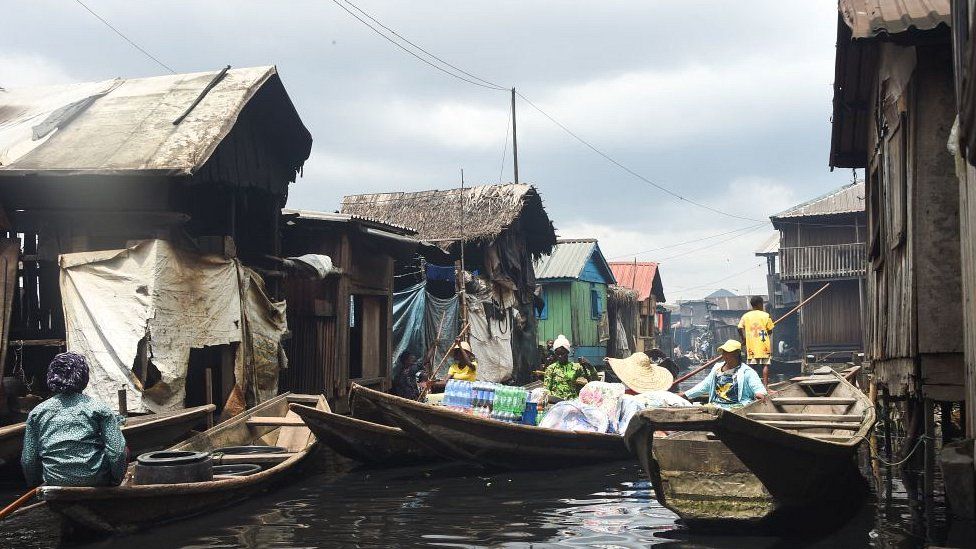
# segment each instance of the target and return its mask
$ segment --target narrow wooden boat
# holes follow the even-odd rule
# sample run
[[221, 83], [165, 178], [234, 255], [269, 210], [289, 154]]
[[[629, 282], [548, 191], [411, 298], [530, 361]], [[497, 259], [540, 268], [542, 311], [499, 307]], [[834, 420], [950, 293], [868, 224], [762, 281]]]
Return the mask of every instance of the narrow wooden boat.
[[[167, 413], [151, 414], [129, 417], [121, 429], [133, 459], [141, 453], [168, 447], [184, 439], [196, 425], [200, 423], [216, 409], [213, 404], [189, 408]], [[0, 428], [0, 460], [5, 463], [10, 462], [19, 462], [22, 449], [25, 424], [22, 422]]]
[[[772, 523], [802, 521], [812, 525], [825, 512], [835, 517], [855, 511], [866, 486], [856, 464], [856, 448], [869, 434], [875, 420], [875, 409], [867, 397], [842, 376], [828, 369], [810, 376], [794, 378], [780, 390], [770, 392], [770, 397], [734, 411], [711, 407], [647, 409], [641, 412], [631, 421], [625, 439], [635, 452], [651, 480], [658, 501], [690, 524], [705, 526], [714, 522], [739, 521]], [[659, 430], [679, 431], [661, 439], [652, 437]]]
[[360, 398], [374, 404], [392, 421], [423, 444], [447, 459], [476, 462], [489, 467], [522, 470], [530, 469], [545, 470], [630, 459], [632, 455], [620, 435], [585, 432], [572, 432], [503, 422], [474, 416], [440, 407], [417, 402], [354, 385], [351, 390]]
[[420, 443], [397, 427], [391, 427], [302, 405], [292, 404], [290, 408], [305, 422], [320, 443], [330, 448], [340, 455], [365, 464], [376, 466], [398, 466], [439, 461], [441, 457]]
[[132, 480], [133, 465], [122, 485], [117, 487], [73, 487], [43, 486], [38, 491], [38, 497], [52, 511], [61, 515], [71, 524], [87, 530], [104, 533], [126, 532], [207, 512], [279, 486], [290, 474], [295, 473], [314, 445], [315, 438], [297, 415], [288, 409], [290, 403], [310, 404], [324, 410], [329, 408], [322, 396], [283, 394], [256, 406], [172, 448], [176, 450], [211, 452], [225, 447], [249, 445], [284, 447], [286, 452], [220, 456], [216, 451], [213, 464], [259, 464], [264, 469], [248, 476], [215, 476], [213, 481], [174, 484], [136, 485]]

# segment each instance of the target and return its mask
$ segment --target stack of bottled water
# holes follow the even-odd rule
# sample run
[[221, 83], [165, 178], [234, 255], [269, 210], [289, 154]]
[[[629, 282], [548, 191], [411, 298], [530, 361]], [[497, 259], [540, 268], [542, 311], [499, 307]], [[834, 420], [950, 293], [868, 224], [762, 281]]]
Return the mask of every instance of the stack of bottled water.
[[491, 418], [496, 420], [515, 423], [521, 421], [526, 402], [528, 395], [526, 391], [518, 387], [498, 386], [495, 392], [494, 399], [491, 411]]
[[472, 409], [473, 400], [472, 391], [473, 382], [450, 379], [446, 384], [443, 405], [453, 410], [457, 411], [466, 412]]
[[494, 394], [496, 384], [485, 382], [474, 382], [473, 387], [472, 414], [477, 416], [486, 418], [490, 417]]

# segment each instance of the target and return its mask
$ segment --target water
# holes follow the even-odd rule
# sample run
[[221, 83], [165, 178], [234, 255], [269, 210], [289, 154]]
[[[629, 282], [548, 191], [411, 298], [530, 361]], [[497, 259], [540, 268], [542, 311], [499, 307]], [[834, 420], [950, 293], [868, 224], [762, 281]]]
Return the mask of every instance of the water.
[[[898, 482], [894, 482], [892, 498], [884, 508], [871, 498], [864, 506], [861, 513], [841, 529], [812, 540], [734, 534], [702, 535], [689, 531], [676, 521], [676, 517], [657, 503], [648, 482], [636, 462], [578, 467], [552, 472], [485, 473], [462, 464], [372, 471], [349, 469], [349, 463], [340, 460], [338, 468], [320, 474], [303, 476], [290, 486], [210, 514], [154, 528], [146, 532], [106, 539], [83, 546], [95, 548], [227, 548], [330, 547], [345, 548], [402, 547], [601, 547], [605, 548], [658, 547], [666, 548], [746, 547], [753, 549], [789, 547], [832, 548], [860, 547], [887, 548], [923, 547], [924, 541], [913, 536], [907, 496]], [[54, 546], [58, 542], [52, 516], [29, 521], [17, 520], [0, 523], [0, 548], [29, 549]], [[4, 501], [16, 495], [13, 490], [2, 490]]]

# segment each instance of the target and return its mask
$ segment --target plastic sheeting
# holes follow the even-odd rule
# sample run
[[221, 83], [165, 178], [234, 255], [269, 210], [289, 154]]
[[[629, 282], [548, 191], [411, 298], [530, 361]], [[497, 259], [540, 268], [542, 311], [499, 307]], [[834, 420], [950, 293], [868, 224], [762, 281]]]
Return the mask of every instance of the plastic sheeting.
[[425, 323], [426, 341], [435, 347], [431, 357], [432, 368], [441, 365], [434, 374], [436, 378], [445, 376], [449, 365], [448, 361], [442, 359], [453, 344], [461, 327], [458, 325], [459, 305], [459, 299], [455, 296], [443, 299], [426, 292]]
[[512, 327], [512, 322], [509, 309], [503, 309], [504, 317], [500, 319], [487, 315], [485, 309], [485, 304], [489, 302], [479, 300], [469, 295], [467, 300], [470, 337], [469, 341], [473, 352], [478, 362], [478, 379], [486, 381], [499, 382], [513, 375]]
[[[266, 297], [260, 277], [233, 259], [181, 251], [166, 241], [149, 240], [124, 250], [62, 254], [60, 284], [65, 314], [67, 349], [86, 355], [91, 369], [87, 394], [116, 407], [118, 389], [127, 388], [127, 408], [134, 412], [165, 412], [183, 408], [190, 349], [240, 342], [235, 360], [236, 385], [250, 405], [276, 395], [278, 372], [283, 363], [280, 340], [286, 327], [284, 302], [274, 303]], [[159, 380], [144, 388], [147, 376], [133, 372], [140, 341], [146, 338], [151, 364], [159, 373]]]
[[392, 332], [394, 344], [392, 357], [393, 363], [391, 371], [395, 378], [399, 372], [399, 358], [403, 352], [409, 351], [419, 358], [425, 356], [427, 346], [424, 325], [426, 306], [426, 298], [425, 283], [420, 283], [405, 290], [393, 293], [393, 313]]

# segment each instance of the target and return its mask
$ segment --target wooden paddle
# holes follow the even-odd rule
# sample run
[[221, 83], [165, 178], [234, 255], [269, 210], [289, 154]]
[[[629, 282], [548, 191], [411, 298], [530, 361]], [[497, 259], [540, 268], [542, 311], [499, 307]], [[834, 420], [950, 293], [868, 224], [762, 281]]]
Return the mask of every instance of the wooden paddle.
[[21, 496], [11, 504], [1, 510], [0, 511], [0, 520], [2, 520], [11, 514], [33, 498], [36, 495], [38, 488], [35, 487]]

